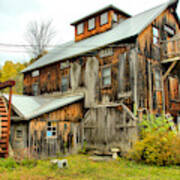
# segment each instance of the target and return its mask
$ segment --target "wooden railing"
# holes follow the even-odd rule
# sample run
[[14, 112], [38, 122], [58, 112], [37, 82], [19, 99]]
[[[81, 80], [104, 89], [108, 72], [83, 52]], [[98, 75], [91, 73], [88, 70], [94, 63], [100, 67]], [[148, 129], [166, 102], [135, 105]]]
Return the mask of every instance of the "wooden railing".
[[165, 40], [161, 41], [161, 59], [163, 60], [171, 58], [176, 58], [174, 57], [180, 56], [180, 34], [178, 34], [168, 40]]

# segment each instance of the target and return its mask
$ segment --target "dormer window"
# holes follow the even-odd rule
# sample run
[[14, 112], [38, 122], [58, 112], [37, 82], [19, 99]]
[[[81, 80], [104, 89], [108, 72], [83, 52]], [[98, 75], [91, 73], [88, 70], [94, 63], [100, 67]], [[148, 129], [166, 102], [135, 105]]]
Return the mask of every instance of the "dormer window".
[[91, 30], [95, 28], [95, 18], [92, 18], [88, 20], [88, 30]]
[[101, 14], [100, 19], [100, 25], [103, 25], [108, 23], [108, 12], [104, 12], [106, 13]]
[[77, 33], [78, 35], [83, 33], [84, 31], [84, 24], [82, 23], [80, 24], [78, 24], [77, 27]]
[[114, 13], [113, 16], [113, 22], [117, 23], [118, 21], [118, 17], [116, 13]]

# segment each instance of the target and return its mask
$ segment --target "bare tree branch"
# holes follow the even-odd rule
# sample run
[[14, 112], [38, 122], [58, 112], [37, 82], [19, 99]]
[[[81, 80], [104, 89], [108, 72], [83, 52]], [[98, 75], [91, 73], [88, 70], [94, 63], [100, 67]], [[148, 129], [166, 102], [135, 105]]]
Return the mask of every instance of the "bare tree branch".
[[48, 21], [43, 21], [41, 22], [33, 21], [28, 24], [27, 29], [25, 35], [25, 39], [28, 43], [30, 48], [28, 50], [30, 49], [32, 53], [31, 52], [31, 57], [33, 54], [33, 58], [37, 58], [39, 55], [43, 55], [43, 54], [47, 49], [48, 45], [50, 45], [51, 41], [52, 41], [56, 34], [56, 33], [53, 27], [52, 26], [52, 21], [50, 20]]

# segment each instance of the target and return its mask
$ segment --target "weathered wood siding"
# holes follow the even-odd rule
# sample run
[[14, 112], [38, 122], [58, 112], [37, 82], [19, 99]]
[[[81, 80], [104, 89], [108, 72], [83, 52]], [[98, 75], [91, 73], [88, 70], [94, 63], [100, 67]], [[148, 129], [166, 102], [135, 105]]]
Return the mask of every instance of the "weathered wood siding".
[[[88, 18], [87, 20], [83, 20], [82, 23], [84, 23], [84, 31], [83, 33], [78, 35], [77, 32], [77, 26], [79, 23], [76, 25], [75, 26], [75, 41], [79, 41], [81, 40], [97, 34], [102, 33], [112, 28], [113, 24], [113, 20], [112, 19], [114, 13], [116, 13], [112, 10], [109, 10], [108, 13], [108, 23], [103, 25], [100, 24], [100, 15], [102, 14], [97, 14], [90, 18], [95, 18], [95, 28], [91, 30], [88, 30]], [[128, 18], [125, 16], [126, 15], [120, 14], [116, 12], [117, 13], [117, 17], [118, 21], [122, 21]]]
[[[78, 102], [71, 105], [66, 106], [60, 109], [43, 115], [30, 121], [29, 130], [29, 138], [28, 136], [30, 146], [30, 150], [32, 154], [37, 155], [55, 155], [58, 153], [64, 153], [66, 149], [67, 150], [70, 151], [80, 143], [81, 143], [81, 121], [83, 117], [83, 104], [82, 102]], [[47, 135], [47, 122], [51, 122], [56, 124], [56, 130], [57, 134], [56, 137], [48, 138]]]

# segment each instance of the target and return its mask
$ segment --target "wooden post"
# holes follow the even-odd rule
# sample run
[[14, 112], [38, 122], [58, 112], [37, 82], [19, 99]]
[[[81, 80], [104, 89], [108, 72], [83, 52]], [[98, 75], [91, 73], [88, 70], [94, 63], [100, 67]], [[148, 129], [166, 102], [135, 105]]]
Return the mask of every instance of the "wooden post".
[[12, 87], [10, 87], [9, 90], [9, 99], [8, 112], [8, 128], [9, 132], [8, 130], [7, 141], [7, 150], [8, 154], [7, 155], [9, 154], [9, 144], [10, 130], [10, 125], [11, 121], [10, 123], [11, 119], [11, 108], [12, 94]]
[[149, 106], [150, 114], [152, 111], [152, 85], [151, 72], [151, 67], [150, 60], [148, 60], [148, 73], [149, 87]]

